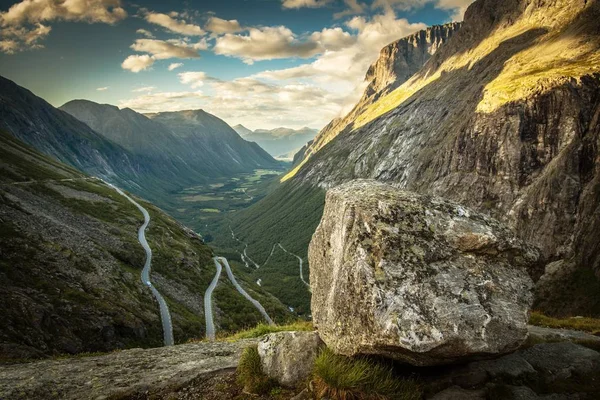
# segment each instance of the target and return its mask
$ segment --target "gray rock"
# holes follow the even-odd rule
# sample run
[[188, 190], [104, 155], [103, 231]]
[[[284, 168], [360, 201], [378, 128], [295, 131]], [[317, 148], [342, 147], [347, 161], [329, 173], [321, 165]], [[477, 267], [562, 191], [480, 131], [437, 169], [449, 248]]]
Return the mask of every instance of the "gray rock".
[[543, 376], [545, 381], [549, 382], [557, 380], [565, 380], [575, 377], [585, 377], [595, 373], [597, 376], [600, 365], [600, 353], [588, 348], [569, 342], [562, 342], [560, 343], [547, 343], [539, 344], [521, 352], [520, 356], [537, 370]]
[[597, 344], [600, 348], [600, 337], [581, 331], [565, 329], [559, 329], [528, 325], [529, 338], [539, 342], [562, 342], [566, 341], [575, 342], [583, 342]]
[[284, 386], [290, 387], [294, 387], [308, 379], [311, 375], [314, 363], [319, 351], [323, 344], [317, 332], [309, 332], [296, 331], [292, 332], [281, 332], [268, 335], [261, 340], [258, 345], [258, 351], [261, 358], [263, 372]]
[[438, 393], [429, 399], [432, 400], [485, 400], [485, 391], [481, 390], [466, 390], [455, 386]]
[[488, 356], [495, 356], [515, 350], [527, 337], [527, 313], [532, 301], [532, 282], [525, 269], [538, 260], [538, 251], [518, 240], [510, 230], [496, 220], [465, 208], [454, 202], [404, 191], [374, 181], [357, 180], [330, 190], [327, 194], [323, 218], [312, 239], [309, 249], [313, 320], [323, 341], [335, 352], [346, 355], [377, 354], [403, 360], [416, 365], [435, 365]]
[[100, 356], [43, 361], [21, 364], [0, 366], [0, 399], [6, 400], [29, 399], [58, 399], [73, 400], [88, 399], [147, 398], [148, 392], [153, 393], [184, 386], [200, 376], [236, 367], [241, 353], [245, 347], [257, 343], [254, 338], [233, 343], [223, 342], [205, 342], [149, 349], [131, 349]]

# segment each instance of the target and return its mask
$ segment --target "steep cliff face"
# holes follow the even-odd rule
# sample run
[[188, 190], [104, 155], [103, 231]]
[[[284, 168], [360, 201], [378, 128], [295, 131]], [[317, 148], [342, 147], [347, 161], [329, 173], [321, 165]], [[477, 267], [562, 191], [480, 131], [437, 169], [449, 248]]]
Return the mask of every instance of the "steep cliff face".
[[405, 82], [423, 67], [432, 55], [461, 28], [462, 23], [451, 23], [449, 24], [433, 26], [389, 44], [381, 50], [379, 58], [368, 70], [365, 79], [369, 83], [360, 100], [350, 113], [343, 118], [335, 119], [318, 134], [314, 141], [304, 153], [303, 157], [306, 159], [319, 150], [353, 122], [362, 111], [380, 97], [392, 91]]
[[366, 103], [370, 100], [374, 101], [380, 96], [393, 90], [405, 82], [413, 75], [420, 70], [433, 54], [461, 28], [462, 23], [452, 23], [433, 26], [392, 43], [383, 48], [378, 59], [369, 69], [365, 78], [369, 83], [359, 103]]

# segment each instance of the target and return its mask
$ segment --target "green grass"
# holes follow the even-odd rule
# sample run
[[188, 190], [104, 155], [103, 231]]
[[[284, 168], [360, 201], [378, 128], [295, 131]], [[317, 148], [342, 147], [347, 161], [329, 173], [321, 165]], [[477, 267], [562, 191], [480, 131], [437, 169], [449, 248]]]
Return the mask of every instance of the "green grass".
[[245, 348], [242, 354], [237, 369], [237, 383], [243, 387], [245, 392], [256, 394], [265, 394], [270, 392], [276, 385], [274, 381], [265, 375], [262, 369], [260, 355], [259, 357], [257, 346], [256, 345]]
[[215, 239], [211, 244], [216, 245], [218, 254], [227, 253], [233, 254], [229, 259], [240, 260], [238, 252], [243, 251], [243, 246], [231, 238], [230, 226], [241, 240], [248, 243], [247, 254], [262, 267], [257, 270], [244, 269], [248, 272], [248, 278], [254, 281], [260, 278], [262, 282], [262, 288], [276, 297], [284, 304], [295, 308], [295, 314], [301, 317], [310, 314], [310, 292], [299, 277], [298, 259], [276, 248], [268, 263], [264, 265], [275, 243], [280, 243], [289, 251], [303, 258], [305, 279], [309, 279], [309, 269], [307, 259], [308, 244], [321, 218], [324, 204], [325, 190], [307, 185], [299, 185], [289, 182], [281, 185], [274, 191], [248, 209], [235, 213], [227, 220], [218, 225], [212, 226], [209, 232]]
[[314, 368], [314, 381], [317, 398], [328, 398], [334, 400], [367, 399], [379, 399], [383, 398], [403, 400], [412, 400], [420, 399], [422, 394], [421, 388], [414, 379], [397, 377], [393, 373], [392, 368], [369, 359], [363, 358], [351, 358], [334, 354], [330, 349], [324, 349], [316, 360]]
[[594, 318], [583, 318], [575, 317], [560, 319], [547, 316], [535, 311], [531, 313], [529, 323], [532, 325], [554, 328], [569, 329], [582, 331], [590, 333], [594, 335], [600, 335], [600, 319]]
[[314, 330], [312, 323], [305, 321], [299, 321], [284, 325], [277, 325], [273, 326], [262, 323], [258, 324], [256, 327], [238, 332], [232, 335], [226, 337], [223, 339], [233, 341], [242, 339], [257, 338], [267, 334], [288, 331], [310, 331]]

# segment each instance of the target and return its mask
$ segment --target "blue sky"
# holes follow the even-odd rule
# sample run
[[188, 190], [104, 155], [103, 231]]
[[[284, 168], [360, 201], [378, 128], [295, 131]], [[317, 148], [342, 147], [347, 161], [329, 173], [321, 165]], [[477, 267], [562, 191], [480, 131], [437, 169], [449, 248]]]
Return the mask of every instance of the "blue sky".
[[376, 60], [379, 50], [386, 44], [430, 25], [459, 20], [471, 0], [251, 0], [190, 1], [54, 0], [25, 0], [18, 2], [0, 0], [0, 74], [31, 90], [57, 107], [70, 100], [82, 98], [147, 112], [202, 108], [234, 124], [241, 123], [251, 128], [271, 128], [279, 126], [320, 128], [349, 107], [357, 99], [363, 87], [362, 81], [369, 65]]

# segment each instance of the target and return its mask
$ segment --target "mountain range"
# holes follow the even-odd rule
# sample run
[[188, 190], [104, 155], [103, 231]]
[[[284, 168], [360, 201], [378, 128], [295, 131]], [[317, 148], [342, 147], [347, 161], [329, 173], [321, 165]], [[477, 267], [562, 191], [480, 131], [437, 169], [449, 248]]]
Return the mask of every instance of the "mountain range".
[[[361, 101], [350, 115], [341, 121], [334, 121], [320, 132], [301, 163], [285, 177], [282, 185], [263, 200], [234, 217], [231, 226], [249, 245], [248, 253], [259, 261], [268, 255], [273, 242], [281, 243], [296, 254], [304, 256], [322, 209], [324, 190], [357, 178], [371, 178], [420, 193], [440, 195], [485, 212], [506, 222], [524, 239], [540, 248], [544, 261], [532, 276], [537, 283], [535, 307], [550, 315], [600, 315], [600, 237], [594, 233], [600, 229], [600, 181], [598, 144], [600, 133], [600, 7], [599, 1], [574, 2], [561, 0], [552, 2], [478, 0], [468, 8], [463, 24], [432, 28], [438, 32], [447, 32], [445, 44], [430, 47], [430, 42], [413, 39], [434, 36], [429, 29], [403, 40], [424, 47], [409, 61], [405, 74], [395, 61], [389, 46], [370, 70], [372, 81]], [[267, 229], [272, 232], [267, 239], [257, 234]], [[415, 74], [410, 74], [419, 62], [425, 63]], [[291, 261], [280, 269], [294, 271]], [[420, 56], [433, 50], [430, 58]], [[303, 225], [296, 224], [303, 214]]]
[[281, 160], [289, 161], [293, 160], [294, 156], [299, 150], [316, 136], [319, 131], [306, 127], [296, 130], [282, 127], [269, 130], [265, 129], [257, 129], [253, 131], [239, 124], [232, 128], [246, 140], [256, 143], [274, 157]]
[[257, 145], [244, 140], [222, 120], [201, 110], [164, 113], [148, 117], [127, 109], [80, 100], [72, 101], [57, 109], [32, 93], [9, 80], [0, 77], [0, 127], [31, 146], [87, 173], [117, 184], [161, 205], [166, 205], [168, 193], [218, 177], [253, 171], [258, 168], [276, 168], [280, 164]]

